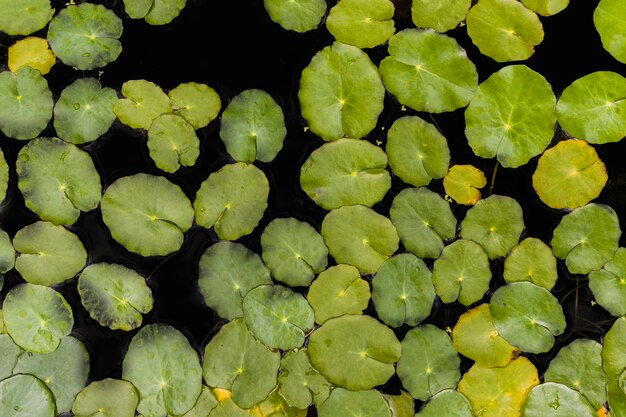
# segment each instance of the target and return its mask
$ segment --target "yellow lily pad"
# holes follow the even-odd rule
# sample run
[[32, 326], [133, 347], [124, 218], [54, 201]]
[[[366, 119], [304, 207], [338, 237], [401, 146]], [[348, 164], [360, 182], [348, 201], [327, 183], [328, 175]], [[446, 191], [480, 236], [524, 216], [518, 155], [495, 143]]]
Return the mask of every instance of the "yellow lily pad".
[[487, 180], [483, 172], [479, 169], [471, 165], [452, 165], [443, 180], [444, 187], [446, 194], [458, 204], [467, 205], [474, 205], [482, 196], [480, 189], [486, 186]]
[[20, 69], [26, 66], [39, 70], [42, 75], [47, 74], [56, 62], [56, 57], [49, 47], [47, 40], [39, 37], [28, 37], [18, 41], [8, 48], [8, 65], [10, 70], [15, 73]]

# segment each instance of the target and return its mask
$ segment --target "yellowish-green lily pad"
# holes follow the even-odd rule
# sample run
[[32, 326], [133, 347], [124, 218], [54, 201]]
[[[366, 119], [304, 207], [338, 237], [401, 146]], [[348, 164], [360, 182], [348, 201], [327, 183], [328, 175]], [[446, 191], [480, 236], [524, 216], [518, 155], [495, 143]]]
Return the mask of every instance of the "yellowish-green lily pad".
[[470, 206], [475, 204], [482, 196], [480, 189], [486, 186], [487, 180], [483, 172], [479, 169], [471, 165], [463, 165], [455, 164], [450, 167], [443, 180], [443, 183], [446, 194], [457, 203]]
[[56, 57], [50, 49], [47, 40], [39, 37], [32, 36], [20, 40], [16, 42], [8, 48], [8, 65], [10, 70], [15, 73], [25, 65], [38, 70], [43, 75], [48, 74], [56, 62]]

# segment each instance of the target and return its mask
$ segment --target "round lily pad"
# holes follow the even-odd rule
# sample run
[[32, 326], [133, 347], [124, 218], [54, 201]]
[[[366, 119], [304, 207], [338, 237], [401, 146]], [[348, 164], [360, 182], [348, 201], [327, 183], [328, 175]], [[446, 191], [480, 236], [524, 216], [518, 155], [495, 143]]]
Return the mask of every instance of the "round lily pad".
[[331, 210], [346, 205], [362, 204], [369, 207], [381, 201], [391, 186], [391, 177], [387, 169], [387, 156], [383, 150], [367, 141], [354, 139], [340, 139], [329, 143], [325, 143], [311, 154], [302, 166], [300, 174], [300, 183], [302, 188], [315, 203], [326, 210]]
[[242, 306], [245, 323], [256, 338], [271, 348], [286, 350], [294, 349], [300, 347], [304, 344], [305, 336], [314, 326], [314, 312], [304, 297], [288, 288], [280, 285], [261, 285], [249, 291], [243, 299]]
[[447, 389], [436, 394], [430, 398], [416, 415], [416, 417], [473, 417], [474, 414], [468, 399], [462, 394], [455, 390]]
[[626, 314], [626, 248], [618, 248], [613, 258], [604, 265], [602, 269], [593, 271], [589, 275], [589, 286], [597, 302], [612, 315], [616, 317], [620, 317]]
[[186, 5], [187, 0], [123, 0], [125, 11], [131, 19], [145, 19], [145, 21], [151, 25], [164, 25], [169, 23], [179, 15]]
[[[550, 85], [543, 76], [524, 65], [509, 65], [491, 75], [488, 79], [481, 83], [476, 93], [465, 112], [466, 127], [465, 131], [469, 144], [476, 155], [485, 158], [495, 157], [505, 168], [515, 168], [525, 164], [533, 157], [542, 153], [548, 146], [553, 138], [556, 119], [556, 98]], [[495, 0], [499, 1], [510, 1], [522, 5], [515, 0]]]
[[437, 2], [433, 2], [428, 0], [416, 0], [411, 2], [411, 15], [413, 23], [419, 28], [431, 28], [442, 33], [453, 29], [464, 20], [471, 6], [471, 0], [445, 0]]
[[402, 253], [387, 259], [381, 266], [372, 280], [372, 299], [379, 318], [388, 325], [392, 327], [399, 327], [405, 323], [413, 327], [429, 316], [435, 299], [435, 291], [431, 278], [431, 273], [424, 261], [410, 253]]
[[74, 224], [78, 219], [81, 213], [90, 211], [96, 208], [100, 202], [102, 189], [99, 175], [89, 154], [74, 145], [65, 142], [57, 138], [38, 138], [31, 141], [24, 147], [20, 151], [17, 158], [16, 167], [18, 178], [18, 186], [24, 198], [26, 206], [44, 220], [57, 224]]
[[171, 326], [159, 323], [144, 326], [133, 338], [130, 343], [123, 362], [122, 378], [132, 383], [138, 391], [140, 400], [137, 411], [147, 417], [152, 416], [162, 416], [168, 413], [174, 415], [182, 415], [192, 408], [200, 394], [202, 387], [202, 370], [197, 352], [192, 348], [187, 339], [181, 332]]
[[435, 126], [416, 116], [405, 116], [396, 120], [389, 129], [386, 148], [392, 172], [405, 182], [418, 187], [428, 185], [432, 179], [439, 179], [446, 175], [450, 161], [450, 154], [446, 138], [439, 132]]
[[7, 416], [42, 417], [53, 417], [56, 415], [54, 398], [52, 394], [41, 380], [31, 375], [19, 374], [0, 381], [0, 415]]
[[101, 262], [87, 266], [80, 274], [77, 287], [81, 298], [81, 302], [92, 318], [101, 324], [114, 330], [118, 329], [127, 331], [139, 327], [142, 322], [142, 314], [146, 314], [152, 309], [153, 303], [152, 293], [144, 278], [133, 270], [118, 264]]
[[173, 114], [181, 116], [196, 130], [206, 126], [217, 117], [221, 108], [221, 102], [220, 97], [214, 89], [205, 84], [193, 82], [179, 84], [176, 88], [169, 91], [168, 96], [170, 100]]
[[179, 249], [184, 241], [184, 234], [193, 224], [193, 209], [189, 200], [180, 188], [163, 177], [140, 173], [130, 176], [119, 178], [106, 189], [102, 198], [101, 205], [103, 221], [110, 231], [113, 238], [128, 250], [144, 256], [157, 256], [166, 255]]
[[618, 247], [621, 231], [617, 215], [611, 207], [602, 204], [590, 203], [582, 207], [577, 208], [562, 217], [561, 221], [554, 230], [551, 244], [554, 255], [560, 259], [564, 259], [569, 272], [576, 274], [586, 274], [592, 271], [601, 269], [604, 264], [612, 258]]
[[49, 287], [26, 283], [19, 284], [9, 291], [3, 303], [3, 317], [6, 330], [16, 344], [25, 350], [36, 353], [45, 353], [52, 352], [59, 346], [61, 339], [70, 333], [74, 322], [72, 310], [61, 294]]
[[194, 202], [195, 218], [198, 224], [206, 228], [213, 228], [219, 238], [225, 240], [235, 240], [252, 232], [257, 226], [264, 214], [268, 204], [269, 188], [269, 183], [264, 173], [254, 165], [238, 162], [225, 165], [217, 171], [212, 173], [201, 185], [198, 191]]
[[54, 108], [54, 127], [59, 137], [67, 142], [78, 144], [94, 141], [104, 134], [109, 130], [116, 118], [112, 108], [117, 100], [117, 93], [112, 88], [104, 87], [94, 78], [87, 78], [79, 78], [63, 90]]
[[325, 0], [263, 0], [264, 7], [272, 21], [276, 22], [284, 29], [302, 33], [316, 29], [319, 25], [324, 17], [327, 9], [327, 4]]
[[9, 71], [0, 72], [0, 131], [11, 138], [24, 140], [36, 137], [46, 128], [51, 118], [54, 104], [52, 94], [45, 79], [38, 70], [28, 67], [23, 67], [15, 74]]
[[383, 384], [389, 380], [395, 371], [394, 365], [400, 357], [401, 345], [392, 330], [372, 317], [364, 315], [346, 315], [330, 319], [310, 334], [308, 348], [309, 356], [314, 367], [333, 384], [353, 391], [370, 389]]
[[361, 273], [375, 273], [383, 262], [395, 253], [399, 246], [399, 239], [396, 229], [388, 218], [379, 214], [370, 208], [360, 205], [346, 206], [333, 210], [326, 215], [322, 224], [322, 233], [330, 254], [337, 263], [344, 263], [357, 267]]
[[506, 282], [529, 281], [535, 284], [550, 290], [554, 287], [558, 277], [557, 266], [557, 262], [550, 247], [541, 240], [537, 238], [530, 237], [523, 240], [517, 245], [513, 247], [504, 262], [503, 276]]
[[467, 56], [465, 51], [454, 38], [429, 30], [408, 28], [401, 31], [392, 36], [389, 41], [389, 56], [382, 60], [379, 68], [386, 89], [397, 98], [399, 102], [415, 110], [436, 113], [448, 112], [465, 106], [470, 102], [478, 84], [478, 74], [475, 66]]
[[466, 205], [474, 205], [482, 196], [480, 189], [486, 186], [487, 181], [483, 171], [471, 165], [456, 165], [451, 166], [443, 181], [444, 188], [447, 195], [459, 204]]
[[148, 136], [147, 145], [150, 152], [150, 156], [154, 161], [157, 167], [165, 172], [172, 173], [176, 171], [182, 166], [193, 166], [198, 158], [200, 151], [200, 143], [193, 127], [181, 116], [169, 114], [165, 114], [159, 116], [154, 119], [148, 131]]
[[312, 132], [327, 141], [335, 140], [344, 137], [360, 139], [373, 130], [382, 111], [385, 92], [378, 70], [365, 52], [354, 46], [336, 42], [315, 54], [308, 65], [301, 73], [298, 95], [302, 115]]
[[538, 14], [544, 16], [551, 16], [556, 14], [564, 10], [568, 5], [570, 0], [522, 0], [522, 3], [528, 8], [532, 10]]
[[307, 409], [311, 404], [320, 405], [328, 398], [331, 386], [327, 379], [317, 372], [312, 366], [306, 349], [286, 352], [281, 361], [281, 367], [278, 379], [280, 395], [286, 400], [288, 404], [299, 409]]
[[51, 286], [72, 278], [83, 269], [87, 260], [87, 253], [80, 239], [73, 233], [61, 226], [56, 226], [51, 223], [40, 221], [26, 226], [17, 232], [13, 240], [13, 246], [19, 254], [15, 262], [15, 268], [28, 283]]
[[237, 161], [251, 163], [257, 160], [264, 162], [271, 162], [282, 148], [287, 132], [284, 115], [280, 106], [269, 93], [258, 89], [250, 89], [242, 92], [233, 98], [221, 115], [220, 136], [226, 147], [227, 152]]
[[594, 25], [601, 39], [603, 47], [617, 60], [626, 64], [626, 42], [624, 38], [624, 33], [623, 21], [626, 17], [626, 5], [622, 2], [618, 0], [601, 0], [596, 7], [593, 16]]
[[568, 417], [572, 416], [583, 417], [596, 417], [597, 415], [587, 400], [578, 392], [562, 384], [551, 382], [546, 382], [534, 387], [529, 393], [521, 412], [521, 417]]
[[349, 265], [342, 264], [332, 266], [319, 274], [317, 278], [312, 282], [307, 293], [307, 298], [315, 314], [315, 321], [321, 325], [330, 318], [337, 317], [347, 314], [360, 314], [367, 308], [370, 298], [370, 287], [367, 281], [362, 279], [357, 268]]
[[356, 46], [362, 49], [371, 48], [385, 43], [395, 33], [395, 24], [393, 19], [395, 10], [394, 2], [390, 0], [339, 0], [330, 10], [326, 20], [326, 29], [340, 42]]
[[115, 102], [113, 110], [122, 123], [132, 128], [136, 128], [148, 130], [154, 119], [163, 114], [170, 113], [172, 110], [170, 99], [160, 87], [150, 81], [142, 80], [131, 80], [126, 82], [122, 85], [121, 92], [124, 98], [120, 98]]
[[285, 283], [291, 286], [308, 286], [318, 274], [326, 268], [328, 263], [328, 250], [322, 237], [315, 228], [308, 223], [294, 218], [274, 218], [265, 228], [260, 239], [262, 251], [262, 257], [265, 263], [270, 270], [274, 279]]
[[[242, 319], [234, 319], [223, 326], [217, 334], [210, 340], [205, 349], [204, 358], [203, 368], [204, 381], [210, 386], [232, 391], [232, 399], [239, 407], [246, 408], [252, 407], [265, 399], [275, 387], [277, 383], [277, 375], [280, 365], [280, 352], [271, 350], [256, 339], [248, 329]], [[223, 414], [228, 417], [234, 414]]]
[[563, 333], [566, 327], [566, 322], [562, 307], [557, 299], [547, 289], [528, 282], [517, 282], [508, 284], [497, 289], [492, 295], [489, 305], [494, 324], [499, 333], [510, 343], [524, 352], [537, 353], [548, 352], [554, 343], [555, 337]]
[[259, 255], [240, 243], [225, 241], [220, 241], [206, 249], [200, 258], [198, 283], [199, 289], [207, 306], [216, 311], [219, 316], [228, 320], [238, 317], [243, 317], [242, 304], [243, 297], [252, 289], [260, 285], [272, 283], [270, 272]]
[[111, 10], [100, 4], [86, 3], [76, 5], [72, 3], [60, 11], [52, 20], [48, 27], [47, 37], [53, 52], [64, 64], [75, 67], [81, 70], [90, 70], [102, 67], [116, 60], [122, 50], [122, 43], [118, 40], [121, 36], [123, 29], [122, 20]]
[[136, 408], [139, 400], [135, 387], [128, 381], [117, 379], [108, 378], [101, 380], [93, 381], [78, 394], [72, 407], [72, 413], [77, 417], [90, 417], [95, 414], [100, 413], [102, 417], [134, 417]]
[[32, 36], [20, 40], [16, 42], [8, 48], [8, 65], [10, 70], [15, 73], [23, 67], [28, 66], [37, 70], [43, 75], [48, 74], [53, 65], [56, 63], [56, 57], [50, 49], [47, 40], [39, 37]]
[[624, 111], [626, 104], [623, 98], [626, 94], [626, 78], [617, 73], [609, 71], [596, 71], [577, 79], [564, 90], [559, 98], [556, 109], [559, 124], [571, 135], [577, 138], [586, 140], [590, 143], [600, 144], [620, 141], [626, 134], [626, 115]]
[[50, 0], [23, 0], [19, 1], [11, 0], [0, 0], [0, 8], [3, 12], [0, 18], [0, 32], [4, 32], [9, 35], [28, 35], [45, 27], [52, 18], [55, 11], [51, 4]]
[[363, 417], [391, 417], [391, 413], [389, 407], [380, 392], [376, 390], [350, 391], [339, 387], [332, 390], [330, 397], [318, 408], [318, 417], [333, 417], [343, 415], [353, 415]]

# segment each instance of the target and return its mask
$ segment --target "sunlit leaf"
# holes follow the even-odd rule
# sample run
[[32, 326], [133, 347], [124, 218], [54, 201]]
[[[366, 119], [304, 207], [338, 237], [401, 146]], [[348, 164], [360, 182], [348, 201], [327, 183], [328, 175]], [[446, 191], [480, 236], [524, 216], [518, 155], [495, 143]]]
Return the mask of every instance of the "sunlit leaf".
[[345, 416], [350, 415], [364, 417], [391, 417], [391, 413], [387, 404], [380, 392], [375, 390], [349, 391], [339, 387], [332, 390], [330, 397], [318, 408], [318, 417], [328, 417]]
[[307, 32], [318, 27], [322, 20], [327, 10], [327, 4], [325, 0], [264, 0], [264, 7], [271, 19], [285, 29], [301, 33]]
[[328, 398], [330, 391], [330, 384], [327, 379], [318, 373], [311, 364], [306, 349], [287, 352], [281, 361], [281, 368], [278, 376], [279, 390], [280, 395], [285, 398], [289, 405], [303, 410], [308, 408], [311, 404], [320, 405]]
[[523, 240], [517, 245], [513, 247], [504, 262], [503, 276], [506, 282], [529, 281], [548, 290], [553, 289], [558, 277], [557, 266], [557, 262], [550, 247], [538, 238], [528, 237]]
[[443, 179], [443, 183], [446, 194], [458, 204], [469, 205], [474, 205], [482, 196], [480, 189], [486, 186], [487, 182], [485, 175], [481, 170], [471, 165], [459, 165], [457, 164], [450, 167], [448, 172]]
[[413, 23], [418, 27], [427, 28], [431, 28], [439, 32], [446, 32], [455, 28], [464, 20], [471, 6], [471, 0], [446, 0], [435, 2], [428, 0], [414, 0], [411, 4], [411, 15]]
[[462, 394], [455, 390], [448, 389], [439, 392], [433, 396], [427, 401], [416, 415], [416, 417], [473, 417], [474, 415], [468, 399]]
[[15, 73], [23, 67], [28, 66], [37, 70], [43, 75], [48, 74], [53, 65], [56, 63], [56, 57], [49, 48], [47, 40], [35, 36], [22, 39], [16, 42], [8, 48], [8, 65], [10, 70]]
[[393, 18], [395, 9], [394, 2], [390, 0], [339, 0], [330, 10], [326, 20], [326, 27], [330, 33], [337, 41], [356, 46], [362, 49], [375, 47], [386, 42], [395, 33], [395, 25]]
[[600, 36], [604, 49], [608, 51], [614, 58], [623, 63], [626, 62], [626, 41], [624, 37], [623, 23], [626, 16], [626, 5], [619, 0], [601, 0], [596, 7], [593, 16], [594, 25]]
[[146, 22], [152, 25], [164, 25], [169, 23], [177, 17], [186, 5], [187, 0], [124, 0], [124, 5], [126, 13], [133, 19], [137, 19], [144, 18]]
[[170, 100], [173, 113], [183, 117], [195, 129], [199, 129], [206, 126], [217, 117], [221, 108], [221, 99], [217, 92], [212, 88], [205, 84], [193, 82], [179, 84], [176, 88], [169, 91], [168, 95]]
[[20, 374], [0, 381], [0, 415], [6, 416], [33, 417], [56, 417], [54, 397], [41, 380], [31, 375]]
[[99, 417], [134, 417], [136, 408], [139, 400], [137, 393], [133, 385], [129, 381], [107, 378], [102, 380], [93, 381], [78, 394], [72, 408], [72, 413], [77, 417], [91, 417], [95, 415]]
[[148, 130], [154, 119], [163, 114], [170, 113], [172, 109], [169, 97], [163, 91], [160, 87], [150, 81], [142, 80], [131, 80], [125, 82], [122, 86], [121, 91], [123, 98], [118, 99], [114, 105], [113, 111], [122, 123], [134, 128], [138, 128]]
[[166, 114], [161, 115], [154, 119], [148, 131], [148, 136], [147, 145], [150, 152], [150, 156], [154, 161], [157, 167], [165, 172], [172, 173], [176, 171], [182, 166], [193, 166], [200, 153], [200, 143], [193, 127], [182, 117], [177, 115]]
[[583, 417], [597, 417], [595, 411], [584, 397], [576, 391], [562, 384], [551, 382], [546, 382], [534, 387], [529, 393], [521, 413], [521, 417], [568, 417], [572, 416]]
[[528, 8], [543, 16], [551, 16], [556, 14], [564, 10], [568, 5], [570, 0], [522, 0], [522, 3]]
[[0, 10], [2, 10], [2, 14], [0, 14], [0, 32], [4, 32], [9, 35], [28, 35], [45, 27], [48, 22], [52, 19], [55, 11], [51, 4], [50, 0], [0, 0]]

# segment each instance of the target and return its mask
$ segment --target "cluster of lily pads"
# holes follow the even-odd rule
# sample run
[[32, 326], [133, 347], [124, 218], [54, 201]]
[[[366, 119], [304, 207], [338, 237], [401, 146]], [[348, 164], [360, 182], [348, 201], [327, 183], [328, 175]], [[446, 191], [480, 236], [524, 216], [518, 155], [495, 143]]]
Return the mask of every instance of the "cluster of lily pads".
[[[7, 55], [8, 68], [0, 73], [0, 130], [7, 140], [24, 141], [13, 167], [0, 157], [0, 200], [5, 198], [13, 169], [25, 204], [39, 219], [11, 236], [0, 230], [0, 273], [16, 270], [22, 280], [7, 291], [2, 304], [0, 348], [0, 416], [50, 417], [70, 412], [73, 416], [143, 417], [304, 416], [312, 409], [321, 417], [490, 416], [626, 416], [626, 248], [619, 246], [622, 233], [616, 211], [596, 201], [608, 181], [607, 169], [594, 148], [626, 137], [626, 77], [604, 70], [578, 78], [557, 97], [545, 77], [519, 62], [504, 66], [479, 83], [478, 69], [449, 31], [463, 24], [480, 52], [498, 62], [524, 61], [544, 37], [540, 16], [552, 16], [567, 7], [568, 0], [412, 0], [412, 27], [395, 31], [395, 2], [383, 0], [264, 0], [265, 11], [277, 25], [297, 33], [326, 29], [336, 40], [316, 53], [301, 73], [297, 97], [304, 127], [322, 142], [300, 166], [301, 190], [326, 213], [320, 225], [294, 217], [277, 217], [263, 223], [258, 254], [239, 240], [259, 229], [266, 215], [272, 183], [258, 164], [275, 160], [288, 134], [283, 109], [267, 90], [248, 89], [227, 100], [206, 84], [187, 81], [168, 91], [148, 80], [127, 80], [119, 91], [101, 84], [95, 73], [122, 55], [123, 18], [144, 19], [151, 25], [164, 25], [179, 17], [185, 0], [124, 0], [124, 17], [101, 4], [72, 2], [56, 11], [48, 0], [0, 0], [0, 31], [14, 38]], [[82, 213], [99, 210], [112, 239], [124, 250], [143, 257], [164, 257], [178, 252], [192, 228], [210, 229], [217, 238], [198, 259], [198, 288], [206, 304], [226, 322], [198, 352], [175, 324], [142, 323], [155, 301], [144, 276], [125, 265], [112, 262], [88, 263], [87, 249], [73, 228]], [[497, 160], [504, 168], [517, 168], [537, 159], [531, 185], [545, 206], [563, 212], [549, 242], [527, 234], [522, 206], [510, 196], [481, 192], [488, 182], [480, 168], [452, 162], [447, 138], [422, 115], [464, 109], [466, 141], [478, 157]], [[596, 302], [616, 319], [601, 342], [580, 337], [560, 349], [540, 376], [531, 355], [549, 352], [568, 326], [563, 309], [552, 291], [559, 278], [558, 261], [572, 274], [586, 276]], [[55, 286], [75, 280], [82, 307], [100, 326], [132, 334], [119, 379], [89, 380], [89, 350], [73, 333], [75, 313]], [[104, 139], [113, 126], [140, 131], [159, 175], [139, 172], [104, 183], [86, 145]], [[192, 198], [166, 176], [195, 164], [201, 151], [197, 130], [219, 123], [219, 137], [231, 159], [204, 179]], [[620, 62], [626, 62], [626, 4], [619, 0], [600, 0], [593, 18], [605, 48]], [[461, 305], [464, 310], [453, 328], [443, 329], [427, 323], [436, 302]], [[53, 94], [44, 75], [61, 63], [88, 73]], [[390, 123], [384, 134], [373, 136], [387, 97], [408, 111]], [[489, 292], [494, 276], [491, 263], [502, 259], [502, 286]], [[367, 51], [387, 44], [388, 54], [376, 65]], [[402, 387], [397, 393], [383, 388], [395, 376]], [[390, 198], [389, 212], [382, 212], [377, 203]], [[392, 196], [394, 178], [405, 186]], [[555, 142], [557, 125], [568, 137]], [[462, 357], [472, 363], [466, 373], [461, 370]], [[445, 194], [429, 186], [440, 179]]]

